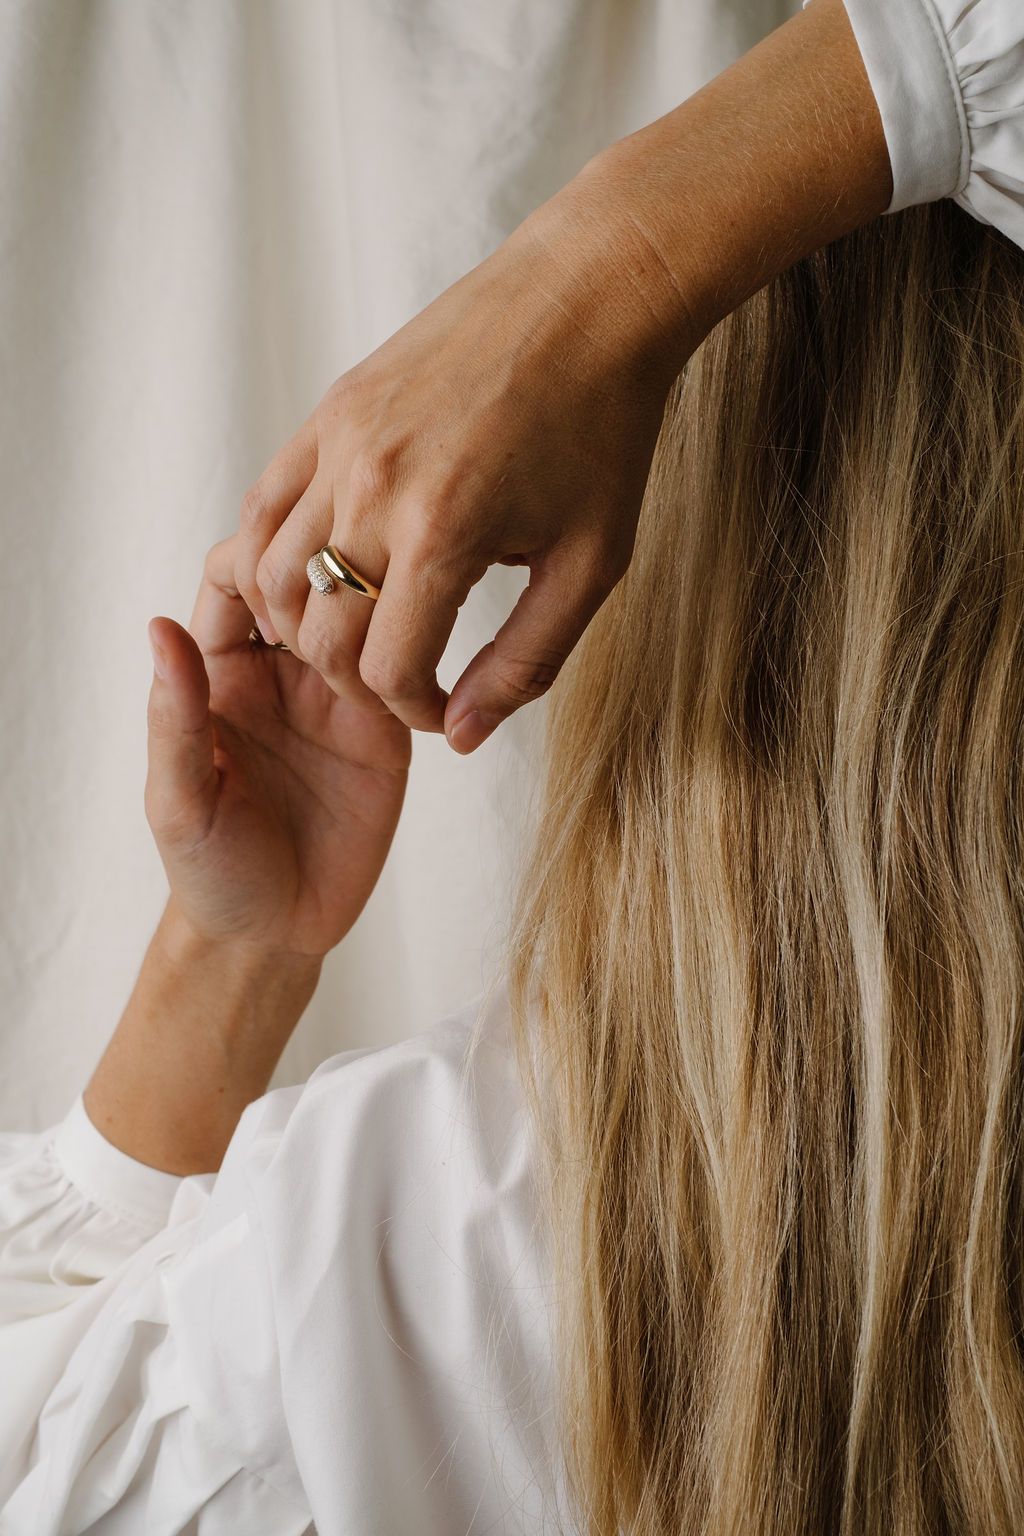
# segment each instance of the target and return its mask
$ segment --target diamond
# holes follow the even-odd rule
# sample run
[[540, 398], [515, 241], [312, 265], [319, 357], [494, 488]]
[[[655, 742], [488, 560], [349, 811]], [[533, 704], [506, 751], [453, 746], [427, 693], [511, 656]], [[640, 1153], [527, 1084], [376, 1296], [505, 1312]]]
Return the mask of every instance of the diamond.
[[319, 552], [311, 556], [307, 564], [306, 570], [308, 578], [312, 587], [322, 594], [327, 595], [335, 591], [335, 581], [325, 567]]

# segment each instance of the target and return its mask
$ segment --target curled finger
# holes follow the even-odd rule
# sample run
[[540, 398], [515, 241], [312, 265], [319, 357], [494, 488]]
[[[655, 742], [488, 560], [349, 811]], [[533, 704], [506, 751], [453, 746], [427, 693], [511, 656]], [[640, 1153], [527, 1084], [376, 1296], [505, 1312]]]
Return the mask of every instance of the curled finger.
[[448, 695], [438, 684], [436, 673], [461, 606], [473, 585], [486, 571], [486, 561], [442, 562], [422, 557], [414, 544], [400, 540], [390, 557], [381, 594], [371, 618], [359, 660], [359, 673], [365, 684], [411, 729], [442, 732]]
[[[236, 581], [248, 607], [265, 628], [270, 626], [270, 618], [257, 581], [257, 568], [264, 552], [314, 477], [317, 468], [318, 450], [314, 424], [311, 417], [276, 456], [246, 493], [241, 505], [238, 534], [239, 542], [235, 565]], [[281, 637], [271, 633], [265, 638], [276, 639]]]
[[261, 556], [257, 569], [256, 578], [268, 618], [277, 636], [304, 660], [311, 660], [303, 653], [299, 633], [311, 588], [307, 568], [308, 561], [330, 537], [334, 516], [333, 496], [330, 483], [326, 478], [314, 477]]

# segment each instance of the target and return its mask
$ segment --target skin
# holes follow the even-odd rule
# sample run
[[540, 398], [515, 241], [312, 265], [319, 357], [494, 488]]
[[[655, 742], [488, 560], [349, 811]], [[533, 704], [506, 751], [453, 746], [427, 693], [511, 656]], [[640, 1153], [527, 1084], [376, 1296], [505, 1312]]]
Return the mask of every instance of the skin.
[[[444, 731], [456, 751], [471, 751], [513, 710], [543, 694], [628, 563], [667, 392], [687, 357], [720, 318], [791, 262], [882, 212], [892, 198], [891, 172], [882, 127], [842, 0], [817, 0], [671, 113], [595, 157], [568, 185], [527, 219], [502, 246], [336, 382], [248, 492], [242, 505], [237, 583], [268, 638], [282, 638], [346, 698], [389, 710], [415, 729]], [[445, 694], [435, 675], [460, 605], [491, 563], [528, 564], [531, 580], [510, 617]], [[376, 604], [343, 589], [326, 598], [311, 591], [304, 567], [310, 554], [328, 541], [383, 591]]]
[[249, 645], [250, 614], [232, 582], [236, 540], [225, 540], [209, 551], [189, 630], [162, 616], [149, 624], [155, 667], [149, 701], [146, 812], [172, 892], [116, 1031], [84, 1094], [86, 1112], [111, 1142], [144, 1163], [180, 1174], [216, 1169], [245, 1105], [264, 1092], [281, 1050], [315, 990], [324, 955], [348, 933], [376, 883], [398, 822], [411, 756], [411, 733], [394, 715], [368, 712], [333, 693], [318, 673], [290, 654]]
[[[817, 0], [677, 109], [598, 156], [500, 248], [336, 384], [247, 495], [238, 534], [211, 550], [189, 631], [165, 617], [150, 621], [158, 663], [150, 698], [146, 812], [171, 885], [169, 900], [120, 1023], [85, 1093], [86, 1111], [111, 1142], [142, 1162], [180, 1174], [217, 1168], [244, 1106], [264, 1092], [277, 1059], [316, 986], [323, 957], [351, 928], [376, 883], [400, 814], [414, 729], [445, 729], [454, 748], [469, 752], [516, 707], [543, 693], [627, 563], [667, 391], [684, 360], [721, 317], [793, 261], [883, 212], [892, 198], [891, 170], [878, 113], [841, 0]], [[461, 601], [492, 562], [528, 563], [531, 581], [510, 618], [445, 695], [435, 673]], [[329, 540], [383, 591], [377, 603], [340, 588], [327, 599], [309, 590], [307, 554]], [[285, 638], [292, 654], [249, 647], [250, 608], [269, 639]]]

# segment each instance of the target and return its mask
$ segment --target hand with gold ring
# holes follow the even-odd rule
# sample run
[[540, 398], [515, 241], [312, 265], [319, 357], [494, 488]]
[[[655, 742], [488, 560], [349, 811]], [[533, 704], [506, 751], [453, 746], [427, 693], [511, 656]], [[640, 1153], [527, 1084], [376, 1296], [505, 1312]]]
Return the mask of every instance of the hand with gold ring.
[[[649, 339], [651, 312], [629, 288], [610, 294], [606, 228], [586, 294], [573, 294], [580, 278], [545, 220], [531, 223], [331, 387], [301, 429], [263, 472], [243, 500], [236, 582], [268, 641], [284, 643], [321, 673], [334, 691], [370, 711], [390, 710], [412, 728], [446, 732], [456, 750], [473, 750], [498, 720], [545, 691], [630, 558], [641, 499], [675, 366], [655, 361]], [[491, 563], [528, 564], [531, 580], [511, 616], [460, 677], [449, 698], [435, 675], [461, 605]], [[574, 248], [578, 256], [586, 243], [581, 220]], [[662, 343], [670, 326], [665, 314], [658, 327]]]
[[[306, 422], [261, 474], [243, 501], [237, 583], [268, 639], [285, 641], [354, 704], [391, 711], [413, 728], [440, 731], [459, 751], [470, 751], [516, 708], [544, 693], [630, 561], [640, 509], [669, 390], [688, 357], [721, 317], [794, 261], [883, 212], [893, 183], [881, 121], [842, 0], [816, 0], [680, 106], [602, 152], [483, 261], [332, 385]], [[492, 563], [526, 564], [531, 578], [510, 615], [446, 694], [435, 675], [462, 602]], [[307, 562], [330, 548], [357, 578], [326, 593], [312, 586]]]

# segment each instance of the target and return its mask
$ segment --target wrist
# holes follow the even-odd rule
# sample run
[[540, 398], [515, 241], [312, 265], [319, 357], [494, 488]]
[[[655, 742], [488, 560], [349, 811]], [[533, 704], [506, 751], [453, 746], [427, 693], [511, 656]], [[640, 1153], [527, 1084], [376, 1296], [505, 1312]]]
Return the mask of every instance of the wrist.
[[554, 197], [534, 211], [515, 234], [542, 249], [553, 268], [551, 287], [559, 296], [562, 306], [592, 343], [600, 364], [617, 372], [625, 369], [658, 380], [665, 391], [706, 333], [688, 292], [668, 263], [647, 221], [635, 184], [641, 171], [628, 140], [618, 142], [592, 158]]
[[213, 938], [197, 929], [171, 896], [168, 900], [153, 935], [150, 946], [170, 965], [179, 971], [221, 977], [231, 992], [258, 991], [269, 985], [279, 989], [293, 986], [301, 990], [311, 983], [315, 987], [324, 957], [281, 950], [254, 940]]
[[197, 932], [171, 900], [165, 909], [145, 955], [131, 995], [112, 1038], [85, 1091], [85, 1106], [94, 1124], [116, 1146], [147, 1165], [178, 1174], [216, 1170], [245, 1106], [264, 1093], [281, 1053], [316, 988], [322, 962], [315, 958], [269, 951], [251, 943], [213, 941]]

